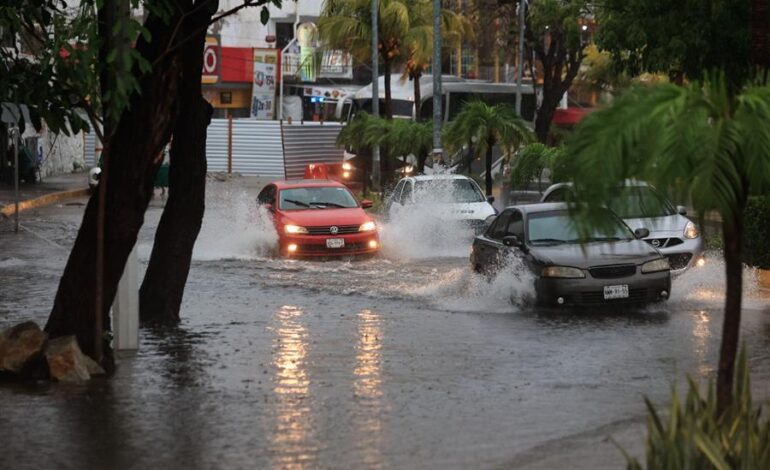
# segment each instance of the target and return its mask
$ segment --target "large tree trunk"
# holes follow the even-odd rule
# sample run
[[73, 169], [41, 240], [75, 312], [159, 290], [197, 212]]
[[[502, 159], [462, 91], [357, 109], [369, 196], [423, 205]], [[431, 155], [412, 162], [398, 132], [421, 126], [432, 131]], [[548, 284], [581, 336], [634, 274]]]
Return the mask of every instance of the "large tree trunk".
[[387, 120], [392, 120], [393, 116], [392, 105], [391, 82], [391, 67], [392, 65], [390, 60], [384, 60], [383, 63], [384, 80], [385, 98], [384, 106], [385, 116]]
[[205, 206], [205, 187], [207, 167], [205, 150], [207, 128], [214, 110], [201, 96], [201, 76], [206, 27], [218, 6], [218, 1], [212, 1], [202, 8], [196, 10], [184, 27], [185, 37], [192, 37], [191, 41], [184, 45], [181, 55], [181, 81], [179, 91], [180, 116], [174, 128], [170, 158], [169, 195], [155, 235], [155, 241], [146, 273], [140, 289], [140, 319], [143, 324], [172, 324], [180, 322], [179, 312], [190, 267], [193, 248], [201, 227]]
[[[141, 92], [134, 94], [116, 126], [106, 150], [105, 161], [109, 161], [109, 171], [113, 176], [106, 187], [104, 213], [104, 249], [103, 290], [101, 311], [97, 313], [94, 287], [96, 283], [95, 257], [98, 210], [98, 196], [92, 196], [86, 208], [83, 220], [59, 285], [52, 310], [45, 329], [51, 337], [75, 335], [83, 352], [94, 357], [96, 338], [95, 318], [100, 314], [105, 330], [109, 330], [109, 312], [126, 260], [136, 241], [153, 189], [153, 178], [161, 162], [158, 156], [169, 138], [172, 126], [176, 118], [176, 91], [179, 75], [174, 54], [154, 64], [152, 72], [142, 77], [139, 84]], [[151, 13], [145, 25], [153, 39], [149, 43], [141, 36], [137, 41], [136, 50], [151, 63], [163, 55], [171, 43], [173, 27], [182, 17], [177, 9], [171, 15], [170, 25]], [[114, 366], [108, 339], [103, 337], [103, 365], [110, 371]]]
[[726, 293], [723, 328], [717, 382], [717, 416], [721, 415], [732, 403], [732, 396], [736, 355], [738, 350], [742, 300], [742, 267], [743, 207], [737, 208], [734, 215], [723, 220], [724, 254], [726, 269]]
[[420, 80], [423, 73], [417, 72], [412, 72], [413, 86], [414, 107], [415, 111], [415, 122], [420, 122], [421, 120], [420, 110], [421, 98]]
[[546, 144], [548, 137], [555, 110], [562, 96], [556, 97], [556, 91], [548, 89], [544, 84], [543, 91], [543, 100], [539, 109], [538, 110], [535, 122], [535, 133], [539, 142]]

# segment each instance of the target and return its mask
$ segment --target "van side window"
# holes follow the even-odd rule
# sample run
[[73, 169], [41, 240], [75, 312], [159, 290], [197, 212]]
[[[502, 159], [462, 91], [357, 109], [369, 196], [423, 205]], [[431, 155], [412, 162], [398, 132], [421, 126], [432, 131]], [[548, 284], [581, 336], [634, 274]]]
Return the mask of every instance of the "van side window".
[[558, 188], [551, 192], [544, 200], [544, 202], [565, 202], [566, 194], [567, 189], [563, 188]]

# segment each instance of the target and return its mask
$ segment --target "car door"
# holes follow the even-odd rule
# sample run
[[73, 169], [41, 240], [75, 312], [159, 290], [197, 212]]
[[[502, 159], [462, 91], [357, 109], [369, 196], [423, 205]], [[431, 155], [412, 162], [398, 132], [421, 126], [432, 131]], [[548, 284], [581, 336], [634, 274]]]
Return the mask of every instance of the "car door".
[[505, 248], [501, 241], [506, 234], [508, 226], [514, 209], [506, 209], [497, 217], [484, 234], [478, 237], [474, 241], [474, 269], [488, 273], [494, 273], [498, 268], [501, 255]]

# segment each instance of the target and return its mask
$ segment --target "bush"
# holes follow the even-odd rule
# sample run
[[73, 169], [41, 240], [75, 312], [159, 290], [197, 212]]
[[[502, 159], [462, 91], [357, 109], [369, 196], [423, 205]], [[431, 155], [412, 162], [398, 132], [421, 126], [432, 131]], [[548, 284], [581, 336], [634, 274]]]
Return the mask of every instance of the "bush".
[[749, 198], [744, 217], [744, 263], [764, 269], [770, 269], [770, 196], [756, 196]]
[[[716, 399], [714, 385], [709, 385], [708, 397], [703, 398], [696, 383], [689, 379], [689, 390], [682, 404], [675, 390], [672, 394], [672, 403], [667, 421], [663, 421], [649, 400], [645, 399], [649, 411], [646, 450], [646, 468], [650, 470], [659, 469], [770, 469], [770, 420], [766, 416], [762, 419], [761, 407], [754, 407], [751, 399], [748, 367], [744, 347], [738, 358], [732, 405], [720, 418], [716, 419]], [[639, 470], [643, 468], [640, 463], [623, 452], [627, 459], [629, 470]]]

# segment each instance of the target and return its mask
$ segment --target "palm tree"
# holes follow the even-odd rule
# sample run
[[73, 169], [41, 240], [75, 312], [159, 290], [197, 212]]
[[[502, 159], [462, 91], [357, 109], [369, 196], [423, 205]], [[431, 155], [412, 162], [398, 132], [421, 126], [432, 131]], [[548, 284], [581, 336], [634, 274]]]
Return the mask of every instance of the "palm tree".
[[[327, 0], [318, 23], [320, 36], [323, 42], [329, 47], [349, 51], [357, 61], [365, 63], [371, 62], [372, 33], [371, 24], [371, 0]], [[401, 50], [405, 38], [412, 22], [410, 8], [415, 0], [379, 0], [378, 33], [380, 59], [383, 65], [385, 96], [385, 116], [392, 120], [391, 89], [390, 77], [393, 66], [403, 57]]]
[[[405, 54], [403, 60], [405, 65], [402, 80], [410, 79], [413, 83], [413, 94], [415, 106], [415, 120], [420, 121], [420, 108], [421, 100], [420, 79], [431, 63], [433, 54], [433, 35], [432, 4], [431, 0], [413, 0], [410, 10], [412, 20], [404, 42], [406, 47], [401, 49]], [[473, 38], [474, 34], [470, 21], [465, 17], [447, 9], [441, 9], [441, 26], [442, 40], [449, 45], [456, 44], [466, 38]]]
[[506, 153], [518, 148], [521, 144], [530, 142], [535, 139], [532, 133], [512, 106], [504, 103], [491, 106], [481, 101], [475, 100], [465, 104], [454, 120], [445, 127], [443, 140], [448, 149], [452, 152], [459, 150], [469, 141], [475, 141], [475, 152], [486, 154], [486, 193], [489, 197], [492, 193], [492, 153], [494, 145], [500, 145]]
[[579, 207], [578, 223], [585, 227], [590, 220], [592, 209], [601, 205], [620, 182], [627, 178], [638, 178], [653, 182], [661, 188], [673, 188], [690, 200], [696, 211], [717, 211], [721, 214], [726, 270], [726, 290], [723, 329], [717, 380], [718, 415], [725, 411], [732, 400], [732, 388], [741, 314], [742, 290], [742, 255], [744, 212], [749, 194], [770, 189], [770, 91], [770, 86], [748, 86], [733, 95], [723, 75], [713, 75], [703, 83], [680, 86], [669, 84], [650, 88], [638, 87], [621, 96], [608, 108], [590, 115], [579, 127], [568, 143], [569, 167], [579, 199], [588, 203]]

